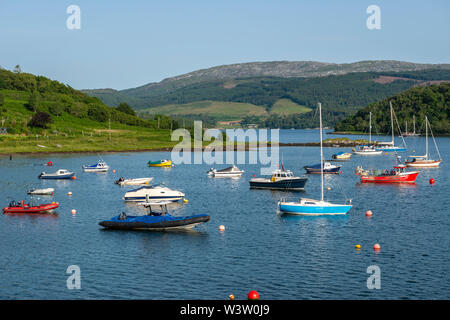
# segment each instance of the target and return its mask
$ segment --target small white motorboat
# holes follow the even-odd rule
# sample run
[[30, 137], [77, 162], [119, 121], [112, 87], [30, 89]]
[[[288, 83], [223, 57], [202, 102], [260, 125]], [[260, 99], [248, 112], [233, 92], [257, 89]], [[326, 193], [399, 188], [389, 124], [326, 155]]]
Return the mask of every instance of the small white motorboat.
[[106, 172], [109, 170], [109, 166], [103, 161], [98, 161], [98, 163], [93, 165], [83, 165], [82, 168], [84, 172]]
[[153, 179], [153, 177], [143, 178], [125, 179], [122, 177], [115, 181], [115, 184], [117, 184], [121, 186], [126, 185], [146, 185], [150, 183]]
[[179, 191], [170, 189], [166, 187], [160, 186], [141, 186], [143, 187], [126, 192], [123, 198], [126, 201], [140, 202], [144, 201], [155, 201], [162, 200], [174, 202], [180, 201], [184, 198], [185, 194]]
[[32, 195], [53, 195], [54, 193], [54, 189], [52, 188], [45, 188], [43, 189], [31, 189], [27, 191], [27, 194]]
[[71, 172], [65, 169], [60, 169], [53, 173], [49, 173], [43, 172], [37, 177], [40, 179], [71, 179], [74, 177], [75, 173], [73, 172]]
[[218, 170], [212, 168], [207, 172], [209, 176], [216, 177], [241, 177], [244, 172], [244, 170], [241, 170], [239, 169], [234, 165], [230, 167], [224, 169]]

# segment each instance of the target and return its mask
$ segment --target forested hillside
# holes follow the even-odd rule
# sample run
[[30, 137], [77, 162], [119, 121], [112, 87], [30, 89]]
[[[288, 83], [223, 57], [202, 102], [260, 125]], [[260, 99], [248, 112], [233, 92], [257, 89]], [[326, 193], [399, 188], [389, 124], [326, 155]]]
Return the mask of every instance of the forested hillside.
[[379, 102], [373, 103], [367, 107], [358, 111], [356, 114], [336, 124], [335, 131], [350, 131], [367, 132], [369, 127], [369, 112], [372, 112], [372, 119], [375, 130], [381, 133], [391, 132], [390, 122], [389, 101], [391, 101], [397, 118], [402, 130], [405, 131], [405, 120], [410, 124], [409, 129], [410, 131], [413, 117], [415, 115], [416, 123], [416, 130], [423, 133], [424, 129], [424, 117], [427, 116], [431, 124], [434, 133], [441, 134], [450, 134], [450, 83], [446, 82], [439, 85], [422, 86], [416, 87], [396, 95], [387, 98]]

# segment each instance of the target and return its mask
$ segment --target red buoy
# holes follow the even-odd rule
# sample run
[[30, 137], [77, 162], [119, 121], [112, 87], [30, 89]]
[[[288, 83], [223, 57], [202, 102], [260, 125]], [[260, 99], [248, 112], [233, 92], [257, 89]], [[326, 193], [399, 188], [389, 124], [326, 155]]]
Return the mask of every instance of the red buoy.
[[259, 300], [259, 293], [257, 291], [253, 290], [249, 292], [248, 295], [248, 300]]
[[432, 177], [429, 181], [429, 182], [432, 186], [435, 182], [435, 181]]
[[371, 217], [373, 213], [372, 212], [371, 210], [367, 210], [365, 213], [366, 217]]
[[376, 245], [375, 243], [373, 247], [375, 251], [379, 251], [381, 248], [381, 246], [380, 245], [376, 243]]
[[53, 166], [53, 165], [52, 161], [48, 161], [47, 164], [47, 166]]

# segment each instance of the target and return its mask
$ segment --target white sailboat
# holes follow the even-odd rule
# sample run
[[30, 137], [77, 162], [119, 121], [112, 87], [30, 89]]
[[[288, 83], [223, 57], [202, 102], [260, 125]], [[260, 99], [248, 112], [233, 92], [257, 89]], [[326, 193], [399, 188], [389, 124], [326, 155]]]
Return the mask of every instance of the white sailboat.
[[406, 137], [416, 136], [420, 136], [420, 134], [418, 133], [416, 133], [415, 126], [415, 117], [413, 114], [413, 132], [408, 132], [407, 121], [405, 121], [405, 133], [403, 133], [403, 136]]
[[[438, 167], [442, 161], [441, 156], [432, 132], [427, 116], [425, 116], [426, 132], [426, 151], [425, 155], [421, 156], [412, 155], [407, 158], [410, 160], [405, 161], [406, 166], [411, 167]], [[437, 153], [439, 157], [439, 160], [435, 160], [429, 159], [428, 136], [428, 127], [430, 127], [430, 132], [432, 136], [436, 149]]]
[[372, 114], [370, 111], [369, 116], [369, 144], [367, 145], [362, 145], [357, 147], [357, 149], [353, 149], [353, 153], [357, 155], [378, 155], [382, 154], [382, 151], [378, 150], [376, 150], [371, 141], [371, 131], [372, 127], [371, 122]]
[[321, 172], [321, 199], [317, 200], [305, 198], [301, 198], [298, 202], [288, 202], [282, 199], [278, 203], [279, 212], [297, 215], [315, 216], [320, 215], [342, 215], [346, 214], [353, 206], [349, 204], [335, 204], [325, 201], [324, 200], [324, 191], [323, 156], [322, 133], [322, 122], [321, 103], [318, 103], [320, 119], [320, 149], [321, 161], [320, 161], [322, 169]]
[[406, 143], [403, 138], [403, 137], [400, 131], [400, 137], [402, 138], [404, 147], [395, 146], [394, 135], [394, 116], [395, 116], [392, 105], [391, 101], [388, 103], [390, 104], [391, 120], [392, 140], [393, 141], [385, 142], [379, 142], [377, 147], [375, 149], [384, 152], [395, 152], [406, 151]]

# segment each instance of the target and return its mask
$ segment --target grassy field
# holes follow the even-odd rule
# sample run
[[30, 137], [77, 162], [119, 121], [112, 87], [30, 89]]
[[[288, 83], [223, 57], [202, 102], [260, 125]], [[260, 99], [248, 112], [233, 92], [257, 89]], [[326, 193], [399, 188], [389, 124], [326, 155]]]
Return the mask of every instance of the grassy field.
[[[184, 104], [174, 104], [151, 108], [145, 109], [139, 112], [141, 115], [145, 116], [145, 114], [162, 114], [174, 116], [187, 116], [206, 115], [218, 121], [230, 121], [241, 120], [246, 116], [255, 116], [266, 117], [272, 114], [286, 115], [289, 114], [298, 114], [310, 112], [312, 109], [295, 103], [288, 99], [279, 99], [273, 106], [268, 113], [264, 107], [246, 103], [215, 101], [201, 101]], [[230, 83], [226, 84], [231, 86], [234, 84]]]
[[300, 105], [288, 99], [279, 99], [273, 106], [270, 110], [270, 113], [273, 114], [285, 115], [292, 114], [299, 114], [306, 113], [312, 111], [312, 109], [311, 108]]
[[142, 113], [161, 114], [177, 116], [198, 115], [207, 115], [219, 121], [224, 121], [241, 120], [245, 115], [267, 116], [267, 110], [263, 107], [245, 103], [230, 102], [216, 101], [199, 101], [186, 104], [174, 104], [151, 108], [143, 110]]

